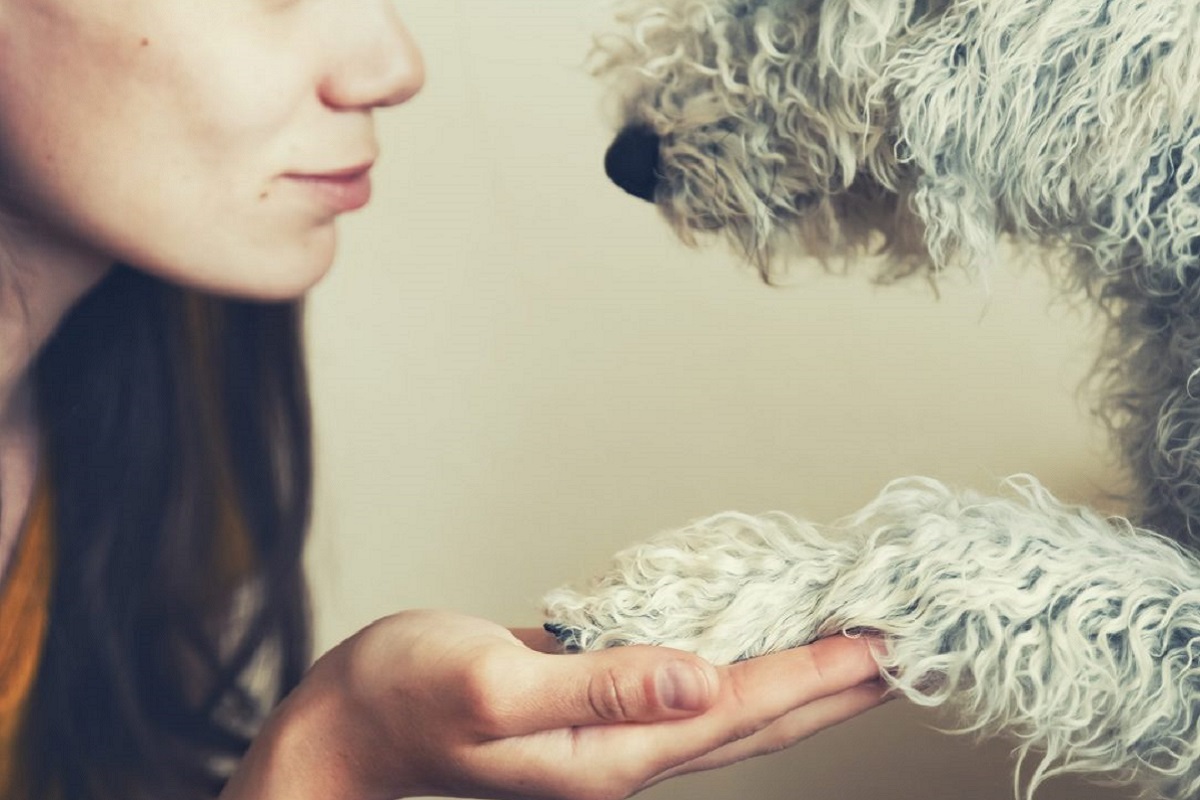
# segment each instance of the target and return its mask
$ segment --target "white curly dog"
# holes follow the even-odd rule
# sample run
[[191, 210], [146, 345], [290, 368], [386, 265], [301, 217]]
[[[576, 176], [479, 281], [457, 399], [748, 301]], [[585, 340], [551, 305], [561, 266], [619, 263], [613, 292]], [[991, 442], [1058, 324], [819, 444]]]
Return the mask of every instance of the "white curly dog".
[[634, 642], [670, 644], [725, 662], [799, 644], [839, 631], [878, 630], [889, 644], [880, 666], [895, 689], [919, 703], [956, 703], [970, 729], [1017, 736], [1021, 753], [1044, 753], [1027, 791], [1051, 775], [1069, 771], [1140, 782], [1158, 796], [1183, 799], [1200, 794], [1200, 561], [1166, 537], [1193, 544], [1200, 535], [1200, 303], [1200, 0], [625, 0], [621, 34], [602, 42], [600, 68], [619, 98], [623, 127], [607, 157], [608, 174], [629, 192], [655, 203], [686, 242], [705, 232], [723, 233], [770, 279], [793, 251], [830, 259], [875, 251], [886, 257], [885, 277], [934, 272], [954, 263], [987, 271], [1003, 238], [1035, 244], [1065, 266], [1065, 284], [1094, 298], [1112, 321], [1101, 361], [1102, 410], [1135, 485], [1130, 522], [1063, 505], [1030, 478], [1015, 479], [1006, 499], [957, 492], [923, 478], [896, 482], [865, 510], [828, 529], [779, 515], [720, 515], [621, 554], [609, 573], [581, 589], [562, 589], [547, 597], [548, 627], [581, 649]]

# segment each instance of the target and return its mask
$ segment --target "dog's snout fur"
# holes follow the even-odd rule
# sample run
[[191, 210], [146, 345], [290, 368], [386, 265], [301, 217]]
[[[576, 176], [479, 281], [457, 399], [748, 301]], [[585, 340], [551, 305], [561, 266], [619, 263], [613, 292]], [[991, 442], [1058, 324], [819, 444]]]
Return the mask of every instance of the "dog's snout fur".
[[647, 126], [634, 124], [627, 127], [621, 131], [608, 149], [605, 160], [606, 173], [615, 184], [630, 194], [653, 203], [660, 174], [660, 137]]

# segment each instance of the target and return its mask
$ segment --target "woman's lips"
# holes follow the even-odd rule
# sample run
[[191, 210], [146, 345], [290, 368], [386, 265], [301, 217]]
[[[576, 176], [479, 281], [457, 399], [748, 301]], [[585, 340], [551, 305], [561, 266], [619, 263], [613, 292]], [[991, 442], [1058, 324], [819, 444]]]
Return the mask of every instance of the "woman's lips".
[[308, 190], [322, 203], [335, 213], [342, 213], [360, 209], [369, 203], [372, 189], [370, 175], [372, 164], [364, 164], [344, 169], [318, 173], [289, 173], [285, 177]]

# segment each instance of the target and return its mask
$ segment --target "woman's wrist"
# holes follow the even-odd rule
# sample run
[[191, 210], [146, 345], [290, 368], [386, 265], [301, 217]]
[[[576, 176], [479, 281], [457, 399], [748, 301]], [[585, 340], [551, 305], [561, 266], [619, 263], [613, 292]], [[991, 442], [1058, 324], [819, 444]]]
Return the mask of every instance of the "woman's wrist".
[[399, 795], [370, 780], [375, 772], [361, 742], [356, 742], [357, 723], [346, 707], [347, 698], [340, 682], [330, 673], [336, 671], [329, 656], [313, 668], [299, 686], [280, 704], [264, 725], [219, 800], [310, 800], [395, 800]]

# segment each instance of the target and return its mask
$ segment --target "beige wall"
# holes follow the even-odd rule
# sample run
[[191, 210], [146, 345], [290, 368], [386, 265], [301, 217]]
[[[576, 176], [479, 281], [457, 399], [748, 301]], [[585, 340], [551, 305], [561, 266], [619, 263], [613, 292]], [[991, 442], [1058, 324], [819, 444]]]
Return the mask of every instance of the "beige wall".
[[[1009, 473], [1031, 471], [1068, 499], [1092, 498], [1111, 485], [1099, 435], [1076, 389], [1091, 356], [1086, 319], [1051, 298], [1037, 271], [1009, 269], [995, 276], [986, 303], [979, 285], [955, 277], [937, 300], [924, 284], [874, 288], [862, 274], [841, 278], [803, 272], [790, 290], [767, 289], [720, 247], [696, 253], [679, 246], [652, 210], [607, 185], [599, 164], [609, 134], [594, 86], [580, 67], [592, 31], [604, 21], [603, 4], [544, 0], [411, 0], [398, 5], [425, 47], [431, 77], [421, 98], [385, 119], [377, 202], [345, 223], [340, 261], [312, 301], [311, 331], [319, 441], [319, 504], [311, 558], [319, 646], [324, 649], [378, 616], [407, 607], [448, 607], [515, 624], [538, 624], [538, 598], [547, 588], [598, 569], [610, 552], [633, 540], [721, 509], [785, 510], [823, 520], [854, 510], [891, 478], [920, 473], [987, 490]], [[783, 753], [726, 771], [657, 787], [651, 798], [822, 800], [840, 798], [1001, 800], [1012, 796], [1006, 744], [977, 749], [930, 729], [943, 721], [895, 704]], [[1117, 796], [1054, 781], [1038, 796], [1047, 799]]]

